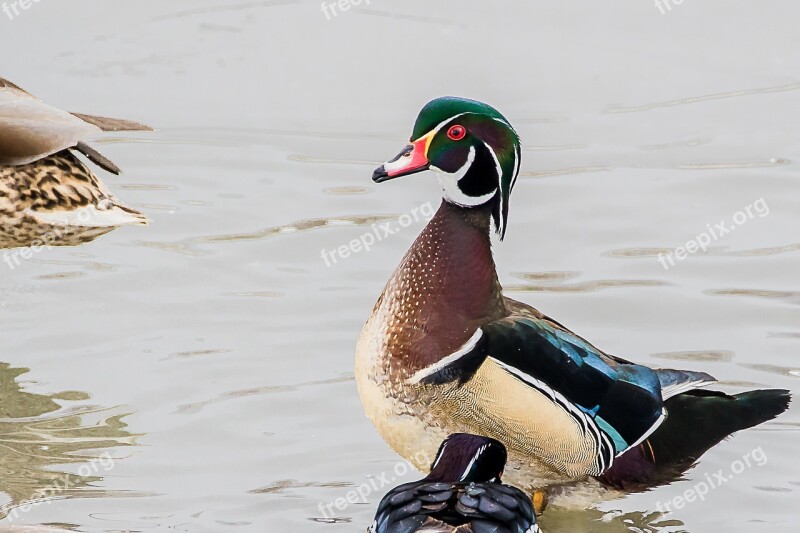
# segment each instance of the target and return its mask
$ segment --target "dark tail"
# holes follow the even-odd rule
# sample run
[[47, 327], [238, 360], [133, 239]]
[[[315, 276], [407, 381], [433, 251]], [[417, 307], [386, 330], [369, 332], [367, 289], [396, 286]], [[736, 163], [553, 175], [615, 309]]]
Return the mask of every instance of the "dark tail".
[[674, 480], [695, 463], [705, 452], [736, 431], [749, 428], [775, 418], [788, 408], [791, 396], [788, 390], [756, 390], [731, 396], [721, 392], [696, 389], [671, 398], [664, 402], [669, 416], [646, 441], [617, 458], [613, 466], [600, 479], [604, 482], [615, 487], [628, 489], [656, 485]]

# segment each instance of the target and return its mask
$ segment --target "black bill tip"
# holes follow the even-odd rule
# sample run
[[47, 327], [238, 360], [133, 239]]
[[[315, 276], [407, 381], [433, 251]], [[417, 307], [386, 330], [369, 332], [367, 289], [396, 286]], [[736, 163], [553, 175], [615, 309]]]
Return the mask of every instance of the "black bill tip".
[[373, 172], [372, 179], [376, 183], [380, 183], [389, 180], [390, 177], [383, 164]]

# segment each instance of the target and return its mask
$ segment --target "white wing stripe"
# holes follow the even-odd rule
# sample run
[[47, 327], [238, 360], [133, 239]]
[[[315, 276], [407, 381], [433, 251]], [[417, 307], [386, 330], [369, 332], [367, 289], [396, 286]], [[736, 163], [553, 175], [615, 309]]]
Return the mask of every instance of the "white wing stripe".
[[483, 333], [483, 329], [477, 329], [470, 339], [455, 352], [443, 358], [434, 364], [417, 371], [414, 375], [407, 379], [407, 383], [412, 384], [416, 384], [428, 377], [438, 372], [472, 351], [482, 337]]
[[662, 407], [662, 413], [656, 421], [639, 439], [624, 450], [620, 451], [617, 455], [618, 456], [626, 451], [639, 445], [655, 431], [661, 424], [665, 420], [666, 416], [666, 409]]
[[670, 398], [679, 394], [714, 383], [716, 381], [700, 380], [691, 381], [669, 385], [661, 389], [662, 399], [665, 401]]

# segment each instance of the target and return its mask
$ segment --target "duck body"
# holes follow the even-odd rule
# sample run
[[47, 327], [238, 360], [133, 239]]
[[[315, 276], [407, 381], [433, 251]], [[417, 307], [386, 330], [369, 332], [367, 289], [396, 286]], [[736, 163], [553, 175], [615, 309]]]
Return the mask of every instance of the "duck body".
[[51, 246], [71, 246], [88, 242], [123, 225], [147, 225], [147, 219], [143, 214], [119, 202], [89, 168], [67, 149], [27, 164], [13, 167], [0, 167], [0, 247], [9, 248], [27, 246], [37, 242]]
[[[509, 456], [506, 478], [517, 485], [531, 489], [602, 473], [605, 469], [600, 460], [610, 463], [613, 458], [596, 453], [604, 443], [598, 432], [585, 431], [581, 421], [544, 392], [511, 375], [501, 360], [477, 354], [461, 354], [479, 331], [513, 331], [515, 321], [528, 321], [556, 331], [563, 331], [537, 310], [502, 295], [493, 263], [489, 234], [490, 212], [478, 209], [466, 210], [445, 201], [391, 277], [363, 331], [357, 347], [356, 377], [367, 414], [391, 446], [405, 457], [415, 458], [414, 451], [425, 450], [430, 457], [443, 438], [452, 433], [480, 433], [496, 438], [507, 445]], [[650, 411], [654, 421], [661, 415], [660, 401], [654, 401]], [[423, 470], [428, 466], [418, 459], [426, 454], [418, 454], [416, 466]], [[436, 368], [441, 375], [428, 374], [425, 380], [418, 377]], [[513, 341], [500, 337], [495, 344]], [[508, 345], [509, 356], [517, 348]], [[576, 335], [573, 342], [583, 342]], [[440, 365], [449, 358], [450, 364]]]
[[[555, 404], [517, 380], [507, 380], [503, 372], [493, 361], [481, 366], [463, 383], [459, 378], [434, 384], [413, 381], [414, 375], [456, 352], [470, 340], [479, 328], [509, 316], [509, 308], [540, 318], [540, 313], [502, 296], [491, 255], [488, 211], [467, 211], [444, 201], [439, 210], [418, 238], [389, 281], [362, 333], [357, 347], [356, 366], [357, 381], [367, 414], [391, 446], [405, 457], [414, 457], [416, 451], [425, 450], [427, 454], [417, 454], [417, 467], [423, 470], [428, 466], [419, 458], [430, 457], [448, 434], [463, 432], [489, 435], [505, 443], [510, 454], [506, 477], [519, 486], [535, 487], [590, 473], [595, 459], [587, 436], [579, 433], [567, 414]], [[565, 448], [584, 451], [575, 455], [561, 455], [558, 451]], [[517, 427], [506, 424], [509, 419], [518, 421]], [[546, 456], [564, 460], [545, 461]]]
[[[492, 221], [502, 237], [508, 212], [508, 197], [519, 167], [519, 147], [507, 140], [517, 138], [508, 122], [490, 106], [469, 100], [446, 98], [428, 103], [417, 120], [409, 147], [376, 171], [373, 179], [379, 182], [430, 168], [438, 172], [444, 191], [444, 202], [390, 278], [363, 329], [356, 348], [355, 376], [366, 414], [392, 448], [423, 471], [427, 469], [418, 452], [434, 453], [439, 442], [451, 433], [476, 433], [502, 441], [508, 451], [507, 480], [527, 490], [591, 479], [615, 488], [654, 485], [688, 467], [706, 450], [735, 431], [769, 420], [788, 407], [788, 391], [756, 391], [736, 396], [697, 389], [716, 381], [706, 373], [650, 368], [609, 355], [534, 308], [503, 296], [492, 255], [490, 236]], [[491, 159], [479, 161], [482, 145], [490, 151]]]
[[116, 165], [83, 141], [87, 138], [108, 131], [150, 130], [149, 127], [131, 121], [71, 113], [49, 106], [12, 83], [0, 77], [0, 249], [34, 245], [61, 246], [83, 244], [122, 225], [146, 225], [148, 219], [141, 213], [126, 206], [114, 197], [99, 179], [73, 152], [80, 152], [97, 165], [114, 174], [121, 172]]
[[410, 533], [417, 532], [460, 533], [539, 533], [530, 498], [523, 491], [500, 482], [506, 458], [505, 448], [496, 440], [469, 434], [456, 434], [448, 437], [442, 444], [431, 467], [431, 473], [422, 480], [402, 485], [390, 491], [381, 501], [369, 533]]

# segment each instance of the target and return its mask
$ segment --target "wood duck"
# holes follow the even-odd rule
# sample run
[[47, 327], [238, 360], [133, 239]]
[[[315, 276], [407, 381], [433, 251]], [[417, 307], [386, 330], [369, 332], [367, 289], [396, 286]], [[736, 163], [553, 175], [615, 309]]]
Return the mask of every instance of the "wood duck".
[[445, 533], [539, 533], [530, 497], [518, 489], [501, 483], [501, 477], [506, 464], [507, 454], [505, 446], [495, 439], [469, 434], [455, 434], [448, 437], [441, 445], [428, 475], [422, 480], [405, 484], [390, 491], [381, 501], [369, 533], [410, 533], [423, 531]]
[[104, 131], [151, 130], [147, 126], [131, 121], [66, 112], [48, 105], [9, 81], [0, 77], [0, 248], [27, 246], [35, 243], [51, 245], [74, 245], [89, 241], [122, 225], [147, 225], [147, 218], [143, 214], [119, 202], [95, 175], [72, 151], [80, 152], [97, 165], [116, 175], [121, 171], [116, 165], [83, 141]]
[[510, 195], [520, 168], [520, 139], [508, 120], [490, 105], [462, 98], [444, 97], [429, 102], [418, 115], [409, 146], [374, 172], [373, 180], [378, 183], [430, 169], [437, 174], [444, 193], [441, 207], [413, 244], [389, 280], [362, 331], [356, 348], [355, 375], [365, 412], [391, 447], [424, 472], [430, 465], [414, 463], [421, 450], [431, 454], [448, 434], [464, 432], [485, 435], [504, 443], [509, 453], [506, 480], [527, 490], [587, 480], [626, 490], [663, 483], [694, 463], [708, 449], [733, 432], [773, 419], [787, 408], [791, 397], [786, 390], [758, 390], [732, 396], [699, 388], [716, 381], [707, 373], [645, 367], [606, 353], [534, 308], [503, 296], [492, 254], [490, 236], [492, 223], [502, 239], [505, 234]]

